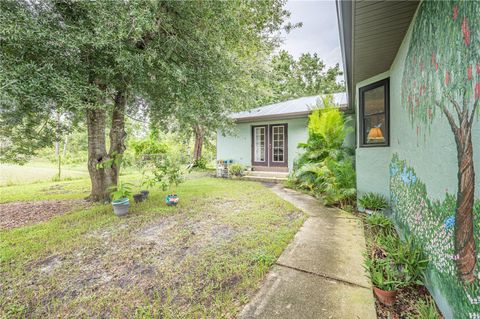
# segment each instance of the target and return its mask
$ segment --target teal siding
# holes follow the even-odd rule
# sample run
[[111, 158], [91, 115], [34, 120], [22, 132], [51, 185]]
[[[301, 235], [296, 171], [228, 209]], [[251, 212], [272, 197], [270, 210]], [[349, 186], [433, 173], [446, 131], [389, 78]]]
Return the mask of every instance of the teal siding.
[[217, 133], [217, 160], [232, 160], [246, 166], [251, 166], [251, 128], [252, 126], [268, 124], [279, 124], [288, 123], [288, 164], [289, 170], [291, 170], [295, 159], [297, 158], [301, 151], [297, 146], [302, 142], [306, 142], [308, 137], [308, 130], [307, 126], [308, 122], [308, 117], [303, 118], [289, 119], [284, 120], [266, 121], [239, 123], [235, 125], [234, 130], [232, 134], [225, 135], [220, 132]]

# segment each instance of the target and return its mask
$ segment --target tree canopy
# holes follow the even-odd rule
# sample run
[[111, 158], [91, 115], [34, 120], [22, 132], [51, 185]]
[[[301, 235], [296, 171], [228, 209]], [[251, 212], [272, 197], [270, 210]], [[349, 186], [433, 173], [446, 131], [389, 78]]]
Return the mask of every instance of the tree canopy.
[[282, 50], [271, 59], [271, 71], [269, 81], [269, 85], [272, 90], [271, 96], [267, 98], [268, 102], [277, 102], [299, 97], [335, 93], [343, 91], [344, 87], [343, 83], [337, 82], [337, 76], [343, 75], [338, 64], [332, 67], [327, 66], [317, 53], [304, 53], [296, 60], [286, 51]]

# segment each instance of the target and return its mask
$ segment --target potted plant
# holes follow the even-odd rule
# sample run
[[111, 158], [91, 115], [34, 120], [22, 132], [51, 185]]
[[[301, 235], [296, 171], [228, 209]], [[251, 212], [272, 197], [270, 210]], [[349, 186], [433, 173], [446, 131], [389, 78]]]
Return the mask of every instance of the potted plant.
[[388, 204], [387, 199], [382, 195], [371, 192], [363, 195], [359, 200], [360, 205], [365, 209], [365, 213], [370, 214], [374, 213], [375, 212], [380, 212], [387, 208]]
[[228, 166], [228, 172], [230, 177], [239, 177], [243, 176], [244, 172], [244, 168], [241, 164], [237, 163], [234, 163]]
[[149, 192], [148, 190], [141, 190], [140, 193], [142, 196], [144, 200], [148, 198]]
[[133, 195], [134, 201], [135, 203], [139, 203], [144, 201], [145, 200], [145, 196], [141, 193], [138, 193]]
[[119, 180], [117, 186], [113, 187], [111, 194], [112, 204], [114, 212], [117, 216], [122, 216], [127, 214], [130, 206], [129, 199], [128, 197], [131, 195], [131, 189], [130, 184], [124, 183]]
[[403, 284], [402, 278], [403, 276], [394, 262], [389, 258], [369, 257], [365, 259], [365, 264], [364, 266], [369, 273], [373, 286], [373, 290], [375, 295], [381, 303], [390, 306], [394, 305], [395, 303], [398, 290]]

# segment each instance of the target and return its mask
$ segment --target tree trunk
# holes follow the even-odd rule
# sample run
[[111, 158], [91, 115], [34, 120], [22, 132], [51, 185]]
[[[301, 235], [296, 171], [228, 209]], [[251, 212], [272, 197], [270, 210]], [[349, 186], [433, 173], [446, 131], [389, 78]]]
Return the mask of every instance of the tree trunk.
[[58, 170], [58, 180], [62, 179], [61, 178], [61, 164], [60, 145], [60, 127], [61, 115], [59, 111], [57, 109], [57, 114], [56, 133], [55, 150], [55, 154], [57, 158]]
[[198, 163], [196, 162], [201, 159], [202, 155], [202, 151], [204, 138], [204, 132], [203, 128], [200, 125], [196, 124], [194, 126], [194, 130], [195, 140], [193, 156], [194, 158], [194, 163]]
[[471, 136], [471, 128], [467, 117], [462, 121], [461, 126], [454, 131], [457, 148], [458, 166], [458, 185], [455, 222], [455, 252], [459, 258], [456, 261], [459, 275], [462, 281], [467, 282], [472, 282], [475, 280], [476, 256], [476, 247], [474, 237], [473, 215], [475, 178], [473, 158], [473, 148]]
[[87, 114], [88, 140], [88, 167], [92, 186], [89, 200], [96, 201], [109, 201], [110, 187], [117, 185], [121, 162], [121, 157], [125, 150], [125, 142], [126, 134], [124, 129], [125, 125], [125, 118], [124, 114], [126, 105], [126, 100], [125, 91], [119, 90], [115, 96], [112, 116], [112, 120], [110, 132], [110, 149], [108, 154], [106, 150], [106, 138], [105, 134], [106, 116], [106, 111], [103, 109], [88, 109]]
[[63, 153], [62, 156], [65, 157], [67, 152], [68, 142], [68, 135], [65, 136], [65, 137], [63, 149]]
[[114, 106], [112, 116], [112, 122], [110, 132], [110, 147], [109, 154], [112, 158], [116, 158], [119, 160], [115, 160], [111, 167], [111, 177], [115, 185], [117, 184], [120, 170], [121, 166], [121, 162], [123, 154], [126, 148], [125, 143], [126, 136], [125, 127], [125, 112], [127, 99], [125, 90], [118, 90], [115, 97], [114, 102]]
[[105, 168], [102, 165], [104, 160], [106, 160], [108, 156], [106, 149], [105, 129], [106, 111], [103, 109], [87, 109], [88, 151], [88, 168], [91, 181], [91, 193], [88, 199], [92, 201], [109, 201], [109, 195], [108, 188], [112, 185], [112, 181], [110, 180]]

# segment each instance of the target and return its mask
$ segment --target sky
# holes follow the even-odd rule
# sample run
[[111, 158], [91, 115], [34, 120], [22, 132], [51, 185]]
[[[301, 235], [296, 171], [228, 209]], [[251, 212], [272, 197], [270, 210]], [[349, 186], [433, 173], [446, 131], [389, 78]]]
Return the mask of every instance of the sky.
[[288, 34], [284, 34], [284, 43], [281, 48], [286, 50], [296, 58], [305, 52], [317, 53], [329, 67], [339, 63], [342, 69], [342, 61], [337, 22], [336, 9], [334, 0], [289, 0], [286, 5], [286, 9], [291, 12], [291, 23], [303, 22], [303, 27], [295, 29]]

